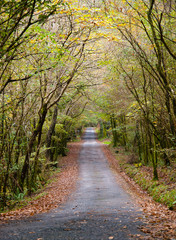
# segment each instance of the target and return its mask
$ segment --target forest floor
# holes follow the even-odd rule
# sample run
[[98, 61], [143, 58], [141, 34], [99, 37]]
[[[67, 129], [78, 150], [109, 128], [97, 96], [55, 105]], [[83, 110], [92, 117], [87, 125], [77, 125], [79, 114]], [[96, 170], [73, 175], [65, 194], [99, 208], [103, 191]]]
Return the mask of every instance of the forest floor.
[[32, 216], [35, 214], [46, 212], [57, 207], [61, 204], [65, 202], [70, 194], [75, 188], [78, 176], [78, 157], [83, 141], [78, 142], [73, 142], [68, 144], [69, 151], [67, 156], [62, 158], [59, 162], [59, 166], [58, 166], [61, 171], [54, 174], [50, 179], [51, 183], [49, 184], [36, 194], [30, 197], [30, 201], [24, 199], [24, 202], [27, 201], [27, 205], [23, 207], [19, 205], [24, 203], [19, 203], [16, 210], [15, 210], [0, 214], [0, 222], [3, 223], [7, 222], [9, 220], [20, 219], [26, 217]]
[[[142, 228], [143, 233], [148, 233], [151, 235], [151, 239], [155, 239], [156, 240], [160, 239], [169, 240], [176, 240], [176, 211], [172, 210], [169, 210], [168, 207], [153, 200], [146, 191], [142, 190], [142, 189], [132, 178], [127, 175], [121, 167], [119, 162], [118, 159], [121, 158], [119, 159], [130, 157], [128, 156], [124, 156], [123, 151], [122, 153], [118, 153], [118, 158], [114, 151], [106, 145], [102, 145], [102, 147], [103, 151], [109, 162], [111, 168], [117, 173], [116, 177], [118, 182], [120, 181], [123, 188], [131, 194], [136, 200], [140, 205], [142, 209], [146, 216], [147, 224], [146, 226]], [[121, 178], [119, 178], [119, 175], [122, 176], [125, 181], [121, 181]], [[142, 171], [142, 169], [139, 170]]]

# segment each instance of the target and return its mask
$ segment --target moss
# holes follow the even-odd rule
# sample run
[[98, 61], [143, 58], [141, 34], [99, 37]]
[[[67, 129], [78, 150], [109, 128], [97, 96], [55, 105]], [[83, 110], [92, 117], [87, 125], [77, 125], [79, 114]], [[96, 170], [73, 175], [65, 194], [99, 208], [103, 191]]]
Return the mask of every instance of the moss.
[[103, 144], [110, 145], [111, 143], [111, 141], [103, 141]]
[[160, 197], [160, 202], [163, 202], [164, 203], [170, 208], [175, 205], [176, 197], [176, 190], [174, 189], [170, 191], [168, 189], [167, 191], [162, 193]]

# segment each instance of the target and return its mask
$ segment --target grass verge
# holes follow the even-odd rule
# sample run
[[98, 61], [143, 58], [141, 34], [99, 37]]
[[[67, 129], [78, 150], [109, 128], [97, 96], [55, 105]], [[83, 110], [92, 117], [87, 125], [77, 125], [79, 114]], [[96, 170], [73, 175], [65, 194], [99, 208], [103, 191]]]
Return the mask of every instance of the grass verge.
[[116, 163], [120, 168], [123, 171], [131, 178], [145, 191], [157, 202], [161, 203], [165, 205], [171, 210], [176, 210], [176, 169], [174, 166], [172, 167], [159, 166], [158, 169], [159, 180], [154, 182], [153, 177], [153, 171], [151, 166], [144, 166], [141, 164], [132, 164], [130, 163], [131, 153], [127, 152], [122, 148], [121, 147], [117, 148], [114, 148], [109, 145], [110, 146], [108, 146], [115, 157], [117, 161], [116, 162]]

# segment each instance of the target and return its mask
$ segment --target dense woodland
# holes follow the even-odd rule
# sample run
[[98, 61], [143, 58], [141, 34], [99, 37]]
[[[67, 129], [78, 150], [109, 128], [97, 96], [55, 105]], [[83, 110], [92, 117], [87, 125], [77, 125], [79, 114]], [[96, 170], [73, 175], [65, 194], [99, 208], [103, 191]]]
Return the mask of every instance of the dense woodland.
[[129, 0], [82, 1], [62, 0], [1, 0], [0, 5], [0, 194], [0, 208], [2, 209], [12, 201], [34, 192], [44, 184], [53, 168], [57, 166], [58, 157], [66, 155], [67, 151], [67, 143], [82, 133], [82, 129], [86, 126], [100, 126], [100, 137], [111, 138], [114, 147], [121, 145], [128, 151], [134, 152], [135, 156], [132, 163], [136, 163], [147, 166], [153, 166], [153, 180], [158, 180], [158, 166], [174, 168], [176, 164], [176, 52], [176, 2], [172, 0], [141, 0], [137, 1]]

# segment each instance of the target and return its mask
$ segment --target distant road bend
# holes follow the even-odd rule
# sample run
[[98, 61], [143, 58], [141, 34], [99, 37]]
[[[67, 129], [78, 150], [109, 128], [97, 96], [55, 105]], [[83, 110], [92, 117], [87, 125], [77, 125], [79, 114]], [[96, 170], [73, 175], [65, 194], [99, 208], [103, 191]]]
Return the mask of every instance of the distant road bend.
[[134, 201], [129, 194], [125, 192], [121, 186], [119, 186], [114, 175], [111, 171], [108, 165], [107, 160], [102, 152], [100, 144], [96, 142], [95, 132], [93, 128], [87, 128], [84, 137], [85, 142], [83, 144], [79, 159], [79, 179], [77, 185], [76, 191], [72, 193], [67, 203], [48, 213], [40, 214], [23, 220], [13, 221], [7, 224], [0, 226], [0, 240], [55, 240], [59, 239], [66, 240], [106, 240], [110, 239], [117, 240], [138, 239], [138, 236], [143, 235], [138, 228], [143, 224], [142, 220], [144, 216], [142, 214], [139, 210], [139, 206]]

